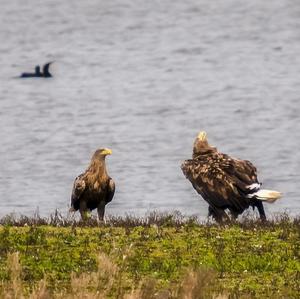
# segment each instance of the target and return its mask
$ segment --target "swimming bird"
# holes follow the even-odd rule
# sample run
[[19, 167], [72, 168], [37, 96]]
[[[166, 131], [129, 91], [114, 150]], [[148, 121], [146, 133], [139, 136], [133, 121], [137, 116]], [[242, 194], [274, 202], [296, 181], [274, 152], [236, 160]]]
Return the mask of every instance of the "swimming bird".
[[86, 220], [88, 216], [88, 212], [92, 210], [97, 208], [99, 221], [103, 221], [105, 210], [106, 204], [112, 201], [114, 195], [115, 189], [115, 184], [111, 177], [108, 175], [106, 167], [105, 159], [107, 155], [111, 155], [112, 151], [106, 148], [102, 148], [95, 151], [92, 157], [90, 164], [85, 172], [76, 177], [74, 182], [73, 187], [71, 198], [71, 206], [70, 211], [75, 211], [79, 210], [83, 220]]
[[20, 78], [25, 78], [40, 77], [47, 78], [52, 77], [51, 72], [50, 74], [49, 69], [50, 65], [54, 62], [48, 62], [50, 63], [46, 63], [43, 67], [43, 72], [40, 71], [40, 67], [39, 65], [35, 66], [35, 72], [33, 73], [22, 73], [20, 76]]
[[185, 176], [192, 184], [194, 188], [203, 198], [209, 205], [209, 216], [212, 216], [217, 222], [221, 222], [228, 217], [224, 210], [228, 209], [231, 213], [234, 219], [246, 209], [251, 206], [258, 209], [261, 220], [267, 220], [262, 202], [272, 203], [281, 197], [281, 193], [277, 191], [261, 189], [261, 184], [258, 180], [257, 175], [257, 169], [250, 161], [233, 158], [228, 155], [218, 152], [217, 148], [209, 145], [206, 133], [202, 131], [198, 135], [194, 142], [192, 159], [185, 160], [182, 164], [181, 168]]
[[54, 62], [48, 62], [50, 63], [46, 63], [43, 67], [43, 77], [47, 78], [52, 77], [51, 72], [50, 74], [49, 69], [50, 65]]

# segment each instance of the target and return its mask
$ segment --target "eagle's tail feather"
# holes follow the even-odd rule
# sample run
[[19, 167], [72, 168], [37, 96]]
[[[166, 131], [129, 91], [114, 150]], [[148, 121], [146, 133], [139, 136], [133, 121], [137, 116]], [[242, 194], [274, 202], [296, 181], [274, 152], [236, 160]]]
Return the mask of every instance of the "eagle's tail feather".
[[258, 191], [254, 193], [253, 192], [253, 196], [255, 196], [258, 200], [265, 201], [269, 203], [273, 203], [274, 202], [281, 197], [281, 193], [277, 191], [271, 190], [262, 189]]

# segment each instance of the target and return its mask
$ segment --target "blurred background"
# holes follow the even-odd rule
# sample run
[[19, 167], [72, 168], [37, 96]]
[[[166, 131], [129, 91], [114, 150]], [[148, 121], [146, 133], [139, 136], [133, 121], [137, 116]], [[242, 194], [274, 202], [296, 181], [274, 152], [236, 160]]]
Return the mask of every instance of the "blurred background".
[[[86, 169], [93, 153], [99, 147], [111, 147], [114, 153], [107, 158], [108, 171], [116, 183], [115, 199], [106, 207], [109, 215], [133, 214], [141, 217], [150, 211], [179, 211], [186, 215], [195, 215], [206, 218], [208, 205], [194, 190], [179, 168], [183, 160], [191, 157], [193, 140], [201, 129], [207, 131], [209, 142], [223, 152], [236, 157], [252, 161], [258, 169], [260, 180], [265, 188], [283, 191], [284, 197], [273, 205], [265, 205], [267, 215], [287, 211], [293, 215], [299, 214], [300, 142], [300, 2], [285, 0], [259, 1], [217, 0], [160, 1], [116, 0], [59, 1], [17, 0], [1, 2], [0, 21], [0, 217], [10, 213], [32, 215], [37, 209], [42, 216], [46, 216], [58, 209], [63, 214], [68, 212], [73, 179]], [[37, 78], [20, 79], [15, 77], [24, 72], [33, 71], [34, 65], [55, 61], [50, 70], [54, 77], [49, 79]]]

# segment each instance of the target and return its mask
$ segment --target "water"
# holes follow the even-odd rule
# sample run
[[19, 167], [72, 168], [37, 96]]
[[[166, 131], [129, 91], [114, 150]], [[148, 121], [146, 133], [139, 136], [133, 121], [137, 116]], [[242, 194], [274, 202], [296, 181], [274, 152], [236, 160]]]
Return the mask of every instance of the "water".
[[[31, 215], [38, 208], [41, 215], [48, 215], [58, 208], [63, 214], [67, 211], [74, 177], [84, 171], [95, 148], [112, 147], [113, 155], [107, 158], [109, 174], [114, 178], [117, 188], [114, 199], [107, 207], [107, 214], [120, 215], [127, 213], [142, 215], [152, 210], [167, 211], [178, 210], [185, 214], [203, 217], [207, 214], [207, 205], [193, 189], [180, 170], [180, 163], [191, 155], [193, 141], [199, 130], [206, 130], [210, 143], [232, 156], [250, 160], [256, 165], [265, 188], [279, 190], [284, 193], [284, 198], [273, 205], [266, 205], [267, 214], [288, 211], [295, 215], [300, 213], [299, 189], [300, 165], [300, 83], [300, 2], [287, 0], [259, 1], [218, 0], [160, 1], [117, 0], [111, 1], [25, 1], [18, 0], [1, 3], [0, 18], [0, 141], [0, 216], [13, 212]], [[21, 72], [33, 70], [34, 66], [52, 60], [56, 61], [51, 68], [54, 79], [15, 79]]]

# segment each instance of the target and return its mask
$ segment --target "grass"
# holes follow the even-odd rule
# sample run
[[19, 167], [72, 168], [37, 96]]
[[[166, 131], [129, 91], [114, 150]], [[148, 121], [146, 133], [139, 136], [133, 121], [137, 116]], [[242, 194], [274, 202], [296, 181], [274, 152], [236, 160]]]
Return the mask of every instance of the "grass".
[[105, 224], [99, 226], [96, 220], [92, 219], [86, 223], [78, 222], [71, 218], [63, 218], [57, 213], [48, 219], [23, 217], [17, 218], [8, 216], [0, 220], [0, 298], [123, 298], [162, 298], [166, 299], [227, 298], [299, 298], [300, 290], [300, 217], [291, 219], [286, 215], [282, 215], [267, 222], [263, 223], [254, 219], [247, 218], [220, 226], [210, 222], [200, 223], [194, 218], [184, 218], [181, 214], [170, 215], [166, 214], [160, 215], [154, 213], [143, 219], [131, 217], [120, 218], [110, 217]]

